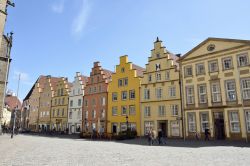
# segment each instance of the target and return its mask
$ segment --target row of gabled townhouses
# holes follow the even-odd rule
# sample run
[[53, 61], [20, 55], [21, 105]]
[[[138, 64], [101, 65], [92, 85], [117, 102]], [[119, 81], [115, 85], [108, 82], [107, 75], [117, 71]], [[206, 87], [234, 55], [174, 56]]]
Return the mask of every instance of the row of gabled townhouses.
[[95, 62], [89, 77], [83, 76], [77, 72], [73, 83], [68, 82], [67, 78], [58, 78], [50, 76], [40, 76], [24, 100], [23, 105], [23, 126], [34, 131], [45, 131], [49, 130], [62, 131], [69, 130], [69, 133], [84, 132], [91, 132], [95, 131], [113, 134], [128, 130], [136, 130], [138, 136], [146, 136], [150, 129], [158, 130], [162, 130], [164, 135], [170, 138], [194, 138], [198, 136], [204, 137], [205, 129], [210, 129], [212, 139], [228, 139], [247, 140], [250, 136], [250, 65], [249, 61], [250, 49], [250, 41], [244, 40], [213, 38], [209, 38], [204, 41], [184, 55], [174, 54], [170, 52], [163, 46], [161, 41], [157, 38], [155, 42], [145, 69], [134, 64], [128, 61], [128, 56], [120, 56], [120, 62], [116, 67], [114, 72], [102, 68], [99, 62]]

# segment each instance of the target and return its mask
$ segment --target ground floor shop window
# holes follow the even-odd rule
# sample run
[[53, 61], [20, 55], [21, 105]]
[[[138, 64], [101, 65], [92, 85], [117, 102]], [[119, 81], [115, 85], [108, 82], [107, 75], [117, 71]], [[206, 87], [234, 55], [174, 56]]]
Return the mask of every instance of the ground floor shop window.
[[144, 124], [145, 129], [144, 130], [144, 134], [147, 135], [149, 133], [150, 129], [153, 129], [154, 125], [153, 121], [145, 121]]
[[180, 126], [178, 121], [171, 121], [171, 135], [175, 137], [179, 137], [180, 135]]
[[238, 112], [234, 111], [236, 112], [231, 112], [229, 113], [230, 117], [229, 115], [230, 119], [230, 124], [231, 132], [238, 133], [236, 132], [240, 132], [240, 130], [239, 117]]
[[250, 130], [250, 110], [247, 110], [246, 113], [246, 121], [247, 131], [249, 134]]
[[206, 127], [208, 130], [209, 126], [209, 116], [207, 112], [206, 113], [202, 113], [200, 114], [201, 122], [201, 131], [204, 132], [205, 132]]
[[195, 113], [189, 113], [187, 114], [188, 122], [188, 131], [191, 132], [196, 132], [196, 128], [195, 117]]

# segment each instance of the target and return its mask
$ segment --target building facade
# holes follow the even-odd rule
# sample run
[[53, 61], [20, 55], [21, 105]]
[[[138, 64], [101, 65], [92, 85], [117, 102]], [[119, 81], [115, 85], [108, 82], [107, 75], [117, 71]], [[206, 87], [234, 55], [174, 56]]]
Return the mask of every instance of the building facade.
[[86, 85], [84, 97], [83, 111], [84, 109], [83, 118], [83, 131], [86, 132], [91, 132], [94, 130], [98, 132], [106, 132], [107, 126], [106, 127], [107, 121], [107, 112], [108, 106], [107, 108], [108, 100], [108, 83], [111, 79], [111, 76], [112, 72], [102, 68], [100, 64], [100, 62], [94, 62], [94, 65], [90, 74], [90, 76]]
[[183, 56], [180, 60], [182, 79], [183, 100], [185, 116], [185, 135], [189, 138], [193, 138], [197, 134], [202, 137], [204, 137], [204, 131], [209, 128], [212, 139], [245, 139], [250, 136], [250, 67], [249, 62], [250, 56], [250, 41], [230, 39], [212, 38], [208, 38]]
[[7, 6], [9, 5], [13, 6], [14, 5], [7, 0], [0, 0], [0, 133], [1, 135], [2, 117], [2, 110], [4, 106], [4, 99], [6, 91], [6, 89], [9, 71], [9, 65], [11, 60], [10, 57], [10, 52], [12, 45], [12, 32], [10, 36], [8, 36], [4, 35], [4, 29], [6, 21], [7, 15]]
[[163, 135], [167, 137], [182, 137], [181, 102], [180, 90], [179, 67], [176, 61], [179, 57], [171, 53], [163, 46], [161, 41], [157, 38], [157, 39], [154, 43], [154, 49], [151, 50], [151, 55], [148, 59], [148, 64], [146, 64], [146, 70], [143, 74], [141, 89], [141, 129], [143, 135], [147, 135], [150, 129], [154, 129], [156, 131], [162, 130]]
[[87, 77], [83, 76], [78, 72], [77, 72], [73, 82], [72, 85], [69, 96], [68, 115], [68, 124], [69, 132], [70, 134], [74, 133], [78, 133], [82, 131], [82, 116], [84, 93], [84, 89], [86, 85], [87, 79]]
[[141, 136], [140, 130], [141, 126], [140, 117], [140, 88], [142, 72], [145, 70], [138, 66], [128, 62], [128, 56], [120, 56], [120, 64], [116, 66], [115, 73], [112, 74], [112, 80], [109, 84], [108, 97], [108, 112], [107, 116], [108, 124], [108, 128], [107, 132], [117, 134], [120, 132], [129, 130], [136, 131], [138, 136]]
[[49, 131], [51, 127], [50, 128], [51, 120], [50, 116], [51, 114], [51, 103], [52, 99], [54, 96], [54, 89], [56, 88], [56, 84], [60, 79], [61, 78], [52, 77], [49, 75], [45, 77], [47, 78], [46, 79], [43, 86], [42, 90], [40, 94], [39, 109], [39, 114], [38, 112], [39, 118], [39, 129], [43, 132]]
[[40, 95], [42, 91], [46, 77], [44, 76], [40, 76], [35, 83], [28, 94], [24, 99], [29, 101], [29, 108], [28, 127], [31, 131], [35, 131], [35, 132], [39, 131], [39, 113], [40, 99]]
[[71, 83], [69, 83], [67, 78], [62, 77], [61, 79], [57, 81], [56, 86], [54, 92], [54, 97], [52, 98], [51, 109], [51, 129], [57, 131], [66, 131], [67, 127], [68, 115], [68, 107], [69, 91], [71, 87]]

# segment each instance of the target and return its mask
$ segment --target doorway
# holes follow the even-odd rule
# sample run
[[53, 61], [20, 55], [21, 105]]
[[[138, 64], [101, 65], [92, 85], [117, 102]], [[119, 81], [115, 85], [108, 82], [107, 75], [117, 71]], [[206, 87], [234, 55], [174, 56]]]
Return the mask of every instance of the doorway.
[[112, 124], [112, 133], [117, 133], [117, 124]]
[[158, 121], [158, 131], [160, 128], [164, 137], [167, 137], [167, 132], [168, 134], [167, 129], [168, 128], [167, 125], [168, 124], [167, 121]]
[[214, 112], [214, 129], [215, 139], [219, 140], [223, 140], [225, 139], [225, 135], [224, 122], [224, 117], [223, 112]]

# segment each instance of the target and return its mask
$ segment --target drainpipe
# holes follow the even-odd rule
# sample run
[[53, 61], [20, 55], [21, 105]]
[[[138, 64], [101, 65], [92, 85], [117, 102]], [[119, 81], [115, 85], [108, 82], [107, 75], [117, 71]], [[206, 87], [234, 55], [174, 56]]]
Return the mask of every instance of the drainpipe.
[[183, 128], [182, 129], [183, 139], [185, 142], [186, 138], [186, 132], [185, 119], [184, 104], [184, 97], [183, 88], [183, 84], [182, 79], [183, 81], [182, 76], [182, 66], [180, 62], [179, 65], [179, 69], [180, 67], [179, 74], [179, 82], [180, 88], [181, 104], [182, 120], [182, 126]]

